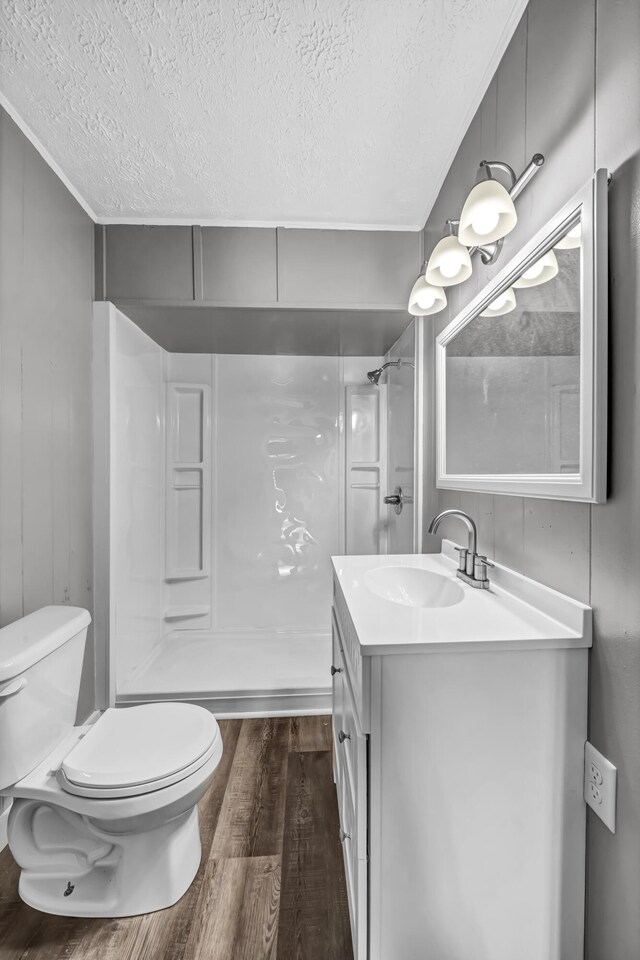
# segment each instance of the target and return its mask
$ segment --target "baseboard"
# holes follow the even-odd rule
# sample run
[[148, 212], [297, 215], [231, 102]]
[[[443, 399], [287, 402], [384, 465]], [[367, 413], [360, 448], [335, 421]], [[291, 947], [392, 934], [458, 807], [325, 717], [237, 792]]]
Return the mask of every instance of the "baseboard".
[[199, 693], [161, 696], [159, 695], [129, 694], [118, 699], [116, 706], [123, 707], [149, 702], [165, 700], [173, 701], [177, 700], [195, 703], [211, 711], [218, 719], [322, 715], [331, 713], [332, 705], [331, 688], [326, 689], [287, 691], [257, 691], [210, 696]]

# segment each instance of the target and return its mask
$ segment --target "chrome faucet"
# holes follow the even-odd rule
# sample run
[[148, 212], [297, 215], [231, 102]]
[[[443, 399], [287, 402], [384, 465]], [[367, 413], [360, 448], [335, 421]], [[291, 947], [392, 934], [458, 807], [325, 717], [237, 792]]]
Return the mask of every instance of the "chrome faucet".
[[463, 511], [458, 509], [448, 509], [435, 516], [429, 525], [428, 533], [435, 534], [442, 521], [450, 517], [456, 517], [464, 523], [468, 532], [468, 540], [467, 547], [456, 546], [455, 548], [459, 553], [457, 576], [472, 587], [488, 589], [489, 583], [487, 568], [494, 565], [485, 556], [477, 554], [477, 528], [473, 519]]

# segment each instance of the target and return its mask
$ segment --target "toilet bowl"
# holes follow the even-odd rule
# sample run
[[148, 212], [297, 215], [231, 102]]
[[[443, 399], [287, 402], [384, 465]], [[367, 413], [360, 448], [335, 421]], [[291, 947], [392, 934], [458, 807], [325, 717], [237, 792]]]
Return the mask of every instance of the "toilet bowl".
[[[18, 890], [22, 899], [36, 909], [57, 915], [92, 917], [120, 917], [155, 911], [174, 904], [188, 889], [197, 871], [201, 857], [197, 804], [207, 788], [222, 754], [222, 738], [214, 717], [207, 710], [191, 704], [164, 702], [104, 711], [93, 724], [73, 726], [88, 613], [77, 608], [48, 607], [0, 630], [0, 793], [13, 799], [8, 826], [8, 843], [21, 872]], [[6, 779], [17, 772], [13, 783]]]

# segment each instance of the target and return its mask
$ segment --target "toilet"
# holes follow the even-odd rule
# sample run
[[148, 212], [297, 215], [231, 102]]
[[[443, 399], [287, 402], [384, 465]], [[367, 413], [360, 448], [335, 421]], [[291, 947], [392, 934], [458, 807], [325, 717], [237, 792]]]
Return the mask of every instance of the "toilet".
[[162, 702], [104, 711], [94, 722], [74, 727], [87, 629], [91, 618], [86, 609], [49, 605], [0, 630], [0, 795], [13, 798], [8, 823], [8, 843], [20, 870], [19, 896], [32, 907], [51, 914], [84, 917], [123, 917], [160, 910], [176, 902], [188, 889], [198, 869], [201, 855], [197, 803], [206, 791], [222, 755], [222, 739], [216, 719], [205, 709], [189, 703]]

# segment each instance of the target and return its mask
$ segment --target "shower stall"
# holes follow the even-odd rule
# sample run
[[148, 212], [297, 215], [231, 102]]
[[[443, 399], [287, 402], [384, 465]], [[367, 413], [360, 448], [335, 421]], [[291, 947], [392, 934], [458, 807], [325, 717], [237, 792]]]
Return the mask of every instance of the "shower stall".
[[[415, 548], [413, 498], [415, 332], [411, 326], [386, 358], [182, 353], [168, 353], [111, 303], [100, 302], [94, 310], [95, 523], [96, 638], [103, 657], [97, 668], [103, 674], [105, 705], [169, 698], [203, 702], [218, 715], [325, 712], [330, 704], [330, 658], [331, 554], [411, 551]], [[385, 506], [384, 497], [399, 481], [410, 494], [402, 516]], [[388, 368], [374, 385], [366, 373], [401, 355], [407, 362]]]

